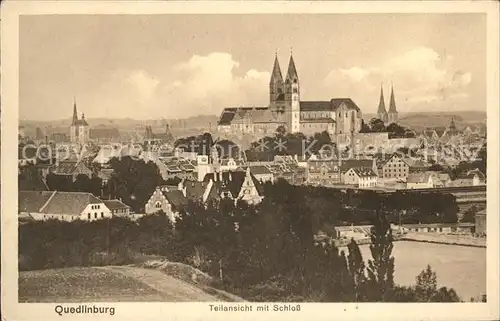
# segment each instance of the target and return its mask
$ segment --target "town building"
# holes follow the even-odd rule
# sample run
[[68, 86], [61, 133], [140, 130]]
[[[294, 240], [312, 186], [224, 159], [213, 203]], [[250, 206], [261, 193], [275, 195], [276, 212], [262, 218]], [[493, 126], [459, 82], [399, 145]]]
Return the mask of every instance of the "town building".
[[486, 209], [476, 212], [475, 215], [475, 233], [481, 235], [486, 235], [487, 231], [487, 224], [486, 226], [487, 220], [486, 213]]
[[380, 178], [387, 179], [401, 179], [406, 180], [408, 176], [410, 171], [410, 167], [401, 155], [395, 153], [390, 156], [378, 166], [378, 174]]
[[344, 179], [344, 183], [348, 185], [354, 185], [360, 188], [371, 188], [377, 186], [377, 175], [372, 168], [362, 168], [356, 167], [354, 168], [350, 168], [345, 174]]
[[90, 132], [89, 125], [86, 121], [83, 112], [80, 120], [78, 117], [77, 111], [76, 100], [74, 103], [72, 122], [70, 128], [70, 142], [74, 144], [78, 144], [82, 145], [89, 141], [90, 137]]
[[375, 173], [377, 173], [376, 159], [374, 158], [368, 159], [370, 158], [366, 158], [362, 159], [349, 159], [341, 160], [340, 169], [340, 175], [341, 183], [347, 184], [346, 181], [346, 174], [350, 169], [355, 168], [369, 168]]
[[307, 163], [308, 164], [307, 175], [307, 184], [326, 186], [341, 183], [340, 170], [339, 162], [336, 160], [309, 159]]
[[406, 189], [421, 189], [434, 188], [445, 187], [444, 183], [435, 172], [431, 171], [425, 171], [427, 172], [410, 173], [408, 176]]
[[165, 186], [158, 186], [145, 205], [145, 214], [154, 214], [160, 212], [165, 213], [174, 224], [177, 217], [180, 209], [187, 204], [188, 200], [187, 199], [180, 190], [172, 190]]
[[62, 176], [73, 182], [75, 181], [78, 175], [85, 175], [89, 177], [89, 179], [92, 178], [92, 174], [93, 174], [92, 170], [87, 167], [82, 161], [76, 161], [70, 160], [68, 161], [63, 161], [59, 162], [57, 166], [55, 166], [52, 172], [55, 175]]
[[284, 79], [276, 56], [269, 85], [269, 105], [264, 107], [252, 107], [224, 108], [218, 121], [218, 132], [223, 133], [244, 133], [258, 135], [266, 135], [275, 132], [281, 125], [290, 133], [303, 132], [306, 136], [319, 132], [327, 131], [331, 135], [340, 135], [340, 140], [345, 141], [348, 136], [359, 132], [361, 128], [362, 116], [360, 108], [349, 98], [335, 98], [328, 101], [301, 101], [300, 96], [300, 82], [293, 56], [291, 54], [286, 75]]
[[103, 201], [96, 197], [90, 193], [76, 192], [42, 191], [19, 191], [18, 196], [18, 213], [23, 216], [28, 216], [35, 220], [42, 220], [55, 219], [65, 221], [84, 220], [89, 221], [107, 218], [111, 218], [112, 214]]
[[257, 165], [253, 166], [249, 167], [251, 173], [258, 181], [262, 183], [265, 182], [274, 182], [274, 176], [273, 174], [267, 166], [261, 165]]
[[474, 223], [430, 223], [428, 224], [404, 224], [402, 227], [404, 232], [428, 233], [440, 233], [445, 234], [462, 232], [463, 233], [472, 233], [474, 229]]
[[217, 195], [221, 198], [229, 198], [235, 200], [242, 200], [248, 202], [246, 203], [255, 204], [260, 203], [263, 197], [262, 185], [250, 171], [250, 166], [244, 171], [237, 171], [233, 172], [231, 171], [210, 173], [206, 175], [203, 181], [207, 183], [213, 182]]
[[103, 200], [103, 202], [110, 211], [112, 215], [113, 216], [117, 216], [128, 217], [131, 213], [131, 207], [116, 199], [111, 199], [113, 200]]

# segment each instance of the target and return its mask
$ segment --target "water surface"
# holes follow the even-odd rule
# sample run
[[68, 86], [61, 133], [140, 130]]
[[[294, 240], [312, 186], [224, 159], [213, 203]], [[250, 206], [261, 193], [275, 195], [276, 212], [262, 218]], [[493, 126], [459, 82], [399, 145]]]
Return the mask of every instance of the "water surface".
[[[407, 241], [398, 241], [394, 242], [393, 255], [395, 259], [395, 282], [402, 285], [410, 285], [415, 284], [416, 276], [429, 264], [436, 273], [437, 277], [438, 287], [444, 286], [454, 288], [463, 301], [467, 301], [472, 297], [478, 297], [486, 292], [486, 248], [482, 248], [428, 243]], [[371, 255], [369, 245], [361, 245], [360, 249], [365, 260], [371, 259]]]

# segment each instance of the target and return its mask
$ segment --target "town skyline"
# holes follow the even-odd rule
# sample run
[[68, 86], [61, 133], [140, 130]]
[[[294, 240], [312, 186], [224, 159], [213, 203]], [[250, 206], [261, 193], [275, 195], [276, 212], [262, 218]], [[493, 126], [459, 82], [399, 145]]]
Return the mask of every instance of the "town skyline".
[[[128, 118], [140, 120], [186, 118], [199, 115], [218, 115], [225, 107], [266, 107], [269, 103], [268, 89], [275, 54], [284, 73], [292, 51], [297, 67], [301, 90], [301, 100], [314, 101], [348, 97], [354, 100], [364, 113], [376, 114], [382, 85], [387, 106], [392, 84], [399, 113], [473, 111], [486, 111], [486, 94], [485, 67], [486, 63], [485, 18], [478, 14], [349, 14], [320, 15], [225, 15], [223, 20], [220, 15], [148, 16], [33, 16], [20, 18], [20, 119], [47, 121], [70, 118], [75, 97], [80, 115], [84, 113], [87, 118]], [[307, 26], [318, 31], [316, 37], [307, 32]], [[252, 29], [251, 21], [260, 27]], [[455, 36], [459, 29], [461, 37]]]

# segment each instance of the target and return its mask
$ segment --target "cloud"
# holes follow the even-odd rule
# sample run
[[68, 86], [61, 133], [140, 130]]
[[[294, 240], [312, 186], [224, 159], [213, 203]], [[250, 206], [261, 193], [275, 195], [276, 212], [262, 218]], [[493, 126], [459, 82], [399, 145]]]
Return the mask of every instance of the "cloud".
[[362, 68], [356, 67], [352, 67], [348, 69], [340, 69], [340, 72], [347, 77], [353, 81], [358, 82], [362, 81], [362, 80], [371, 72], [367, 70]]
[[[368, 105], [366, 109], [374, 111], [378, 103], [378, 95], [381, 83], [386, 84], [384, 87], [391, 83], [394, 84], [396, 97], [403, 101], [406, 110], [417, 108], [420, 103], [435, 103], [435, 107], [441, 102], [451, 100], [466, 100], [469, 96], [467, 91], [472, 79], [472, 74], [453, 66], [454, 60], [452, 56], [441, 57], [434, 49], [427, 47], [417, 47], [385, 60], [374, 66], [353, 66], [332, 70], [325, 79], [325, 85], [336, 88], [345, 95], [356, 96], [360, 104]], [[398, 108], [400, 108], [402, 104], [398, 104]]]
[[177, 65], [171, 69], [175, 79], [165, 84], [163, 99], [170, 113], [177, 114], [175, 109], [182, 108], [182, 114], [219, 114], [223, 107], [246, 105], [267, 105], [269, 72], [262, 72], [255, 69], [249, 69], [243, 75], [238, 76], [237, 72], [240, 66], [239, 62], [234, 60], [229, 53], [215, 52], [204, 56], [195, 55], [188, 60]]
[[156, 89], [160, 82], [159, 80], [150, 75], [144, 70], [137, 70], [132, 72], [131, 72], [127, 79], [133, 90], [136, 90], [139, 96], [138, 100], [142, 102], [146, 102], [152, 98]]

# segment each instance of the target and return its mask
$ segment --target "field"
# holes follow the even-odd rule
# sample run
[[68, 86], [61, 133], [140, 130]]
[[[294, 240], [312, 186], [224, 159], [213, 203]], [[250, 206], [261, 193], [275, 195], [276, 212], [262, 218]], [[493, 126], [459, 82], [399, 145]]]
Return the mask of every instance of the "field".
[[68, 268], [20, 272], [19, 279], [19, 302], [136, 302], [168, 302], [223, 301], [218, 297], [207, 293], [198, 287], [154, 269], [125, 266], [109, 266], [102, 267]]

